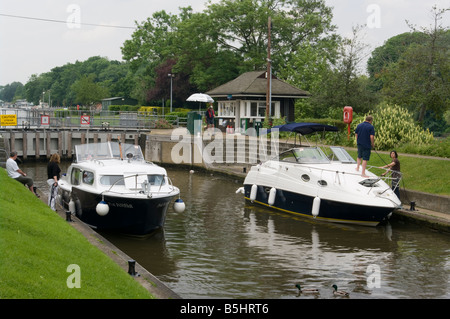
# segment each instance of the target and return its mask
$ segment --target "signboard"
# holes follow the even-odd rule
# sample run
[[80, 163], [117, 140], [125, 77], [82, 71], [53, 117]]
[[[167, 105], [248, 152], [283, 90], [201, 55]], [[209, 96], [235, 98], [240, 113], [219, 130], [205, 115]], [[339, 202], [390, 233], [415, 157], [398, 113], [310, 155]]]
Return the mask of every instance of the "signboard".
[[49, 126], [50, 124], [50, 116], [46, 115], [41, 115], [41, 125], [44, 126]]
[[3, 126], [17, 126], [17, 115], [15, 114], [7, 114], [5, 115], [0, 115], [0, 125]]
[[81, 118], [81, 125], [90, 125], [90, 116], [86, 115], [82, 115]]

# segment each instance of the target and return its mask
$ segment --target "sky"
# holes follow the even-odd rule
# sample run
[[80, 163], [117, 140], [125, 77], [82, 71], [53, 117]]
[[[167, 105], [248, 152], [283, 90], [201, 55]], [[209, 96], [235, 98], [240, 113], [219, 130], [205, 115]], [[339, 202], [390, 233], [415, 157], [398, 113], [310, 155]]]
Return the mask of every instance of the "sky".
[[[130, 39], [135, 27], [135, 21], [142, 22], [155, 12], [163, 10], [173, 14], [179, 14], [179, 7], [191, 6], [196, 13], [205, 9], [208, 0], [46, 0], [1, 0], [0, 5], [0, 85], [4, 85], [17, 81], [25, 84], [33, 74], [41, 74], [49, 71], [54, 67], [85, 60], [93, 56], [101, 56], [113, 60], [122, 61], [121, 48], [125, 40]], [[351, 36], [352, 26], [367, 24], [362, 41], [369, 45], [369, 51], [381, 45], [390, 37], [410, 31], [405, 19], [420, 27], [430, 27], [432, 20], [431, 9], [435, 4], [440, 8], [450, 7], [447, 0], [325, 0], [326, 4], [333, 8], [333, 22], [338, 28], [337, 32], [343, 36]], [[443, 24], [448, 27], [450, 19], [450, 13], [447, 14]], [[220, 0], [211, 0], [216, 3]], [[43, 21], [52, 20], [59, 22]]]

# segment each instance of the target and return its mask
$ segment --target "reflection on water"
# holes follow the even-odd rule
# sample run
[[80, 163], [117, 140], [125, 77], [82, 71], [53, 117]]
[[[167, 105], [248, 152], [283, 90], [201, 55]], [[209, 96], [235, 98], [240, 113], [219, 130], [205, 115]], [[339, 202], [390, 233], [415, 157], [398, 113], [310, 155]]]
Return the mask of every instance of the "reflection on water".
[[[108, 239], [165, 283], [183, 298], [315, 298], [311, 296], [298, 296], [295, 284], [299, 283], [305, 286], [314, 286], [320, 290], [319, 298], [333, 298], [331, 285], [337, 284], [339, 288], [349, 291], [351, 298], [450, 298], [449, 276], [450, 272], [450, 236], [432, 231], [415, 225], [396, 222], [374, 228], [369, 227], [332, 224], [271, 211], [246, 205], [241, 194], [234, 193], [241, 184], [231, 178], [196, 172], [191, 175], [188, 170], [167, 169], [174, 184], [181, 189], [181, 196], [187, 205], [184, 213], [177, 213], [170, 207], [164, 229], [145, 239], [140, 239], [107, 233], [101, 233]], [[22, 165], [31, 176], [35, 176], [36, 184], [45, 188], [46, 171], [44, 163]], [[63, 163], [62, 167], [63, 173], [68, 163]]]

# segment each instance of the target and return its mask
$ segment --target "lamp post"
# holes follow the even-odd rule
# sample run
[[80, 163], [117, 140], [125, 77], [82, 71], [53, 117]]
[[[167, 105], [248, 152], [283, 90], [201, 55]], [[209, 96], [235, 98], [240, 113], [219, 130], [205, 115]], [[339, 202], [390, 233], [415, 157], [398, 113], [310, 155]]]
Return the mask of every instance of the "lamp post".
[[170, 112], [172, 112], [172, 80], [175, 76], [175, 74], [169, 73], [168, 76], [170, 79]]

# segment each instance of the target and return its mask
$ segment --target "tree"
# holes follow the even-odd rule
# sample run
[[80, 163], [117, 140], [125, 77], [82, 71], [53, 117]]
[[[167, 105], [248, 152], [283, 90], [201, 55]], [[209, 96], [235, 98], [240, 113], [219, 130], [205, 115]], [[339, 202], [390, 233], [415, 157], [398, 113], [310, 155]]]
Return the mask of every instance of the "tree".
[[426, 40], [426, 35], [420, 32], [406, 32], [390, 38], [381, 46], [376, 48], [372, 51], [371, 56], [368, 60], [367, 65], [367, 70], [369, 75], [370, 85], [371, 89], [376, 92], [381, 90], [383, 86], [382, 76], [391, 63], [397, 62], [402, 54], [408, 49], [410, 45], [424, 43]]
[[285, 66], [297, 53], [300, 46], [309, 43], [316, 45], [335, 36], [334, 32], [335, 28], [331, 23], [331, 8], [327, 7], [324, 0], [243, 0], [239, 1], [223, 0], [217, 3], [209, 2], [207, 9], [201, 13], [193, 13], [191, 8], [181, 8], [179, 16], [169, 15], [163, 11], [157, 13], [138, 26], [131, 39], [126, 41], [122, 48], [123, 58], [131, 63], [134, 74], [147, 83], [147, 87], [154, 87], [156, 75], [154, 70], [170, 58], [176, 61], [172, 72], [187, 74], [191, 84], [201, 91], [210, 89], [234, 78], [242, 72], [258, 69], [265, 69], [267, 64], [268, 30], [267, 22], [270, 14], [272, 21], [272, 40], [274, 73]]
[[352, 37], [341, 39], [339, 46], [333, 44], [338, 40], [325, 42], [325, 48], [306, 46], [302, 46], [302, 52], [293, 58], [294, 64], [298, 69], [290, 73], [303, 77], [301, 87], [306, 89], [312, 94], [308, 100], [299, 100], [296, 104], [296, 117], [322, 117], [341, 118], [343, 106], [352, 106], [356, 112], [363, 113], [367, 111], [374, 105], [378, 103], [377, 98], [369, 89], [367, 76], [361, 75], [361, 62], [366, 55], [367, 45], [362, 41], [364, 26], [356, 26], [352, 28], [353, 32]]
[[400, 57], [396, 63], [391, 63], [383, 75], [383, 81], [384, 85], [382, 91], [388, 101], [401, 105], [406, 106], [418, 113], [418, 121], [423, 123], [427, 110], [432, 110], [439, 119], [450, 107], [450, 62], [449, 58], [450, 44], [450, 29], [442, 27], [440, 22], [443, 18], [444, 13], [449, 9], [438, 9], [434, 6], [432, 11], [433, 15], [434, 25], [428, 29], [422, 28], [423, 33], [426, 37], [425, 43], [421, 44], [412, 44], [408, 48]]
[[76, 95], [76, 101], [84, 105], [91, 105], [95, 103], [108, 96], [109, 93], [108, 90], [97, 83], [94, 82], [94, 75], [90, 74], [92, 75], [82, 77], [78, 80], [72, 85], [72, 89]]
[[21, 82], [13, 82], [10, 84], [8, 84], [2, 87], [0, 87], [0, 100], [6, 101], [8, 102], [12, 102], [17, 99], [21, 99], [25, 97], [24, 86]]

